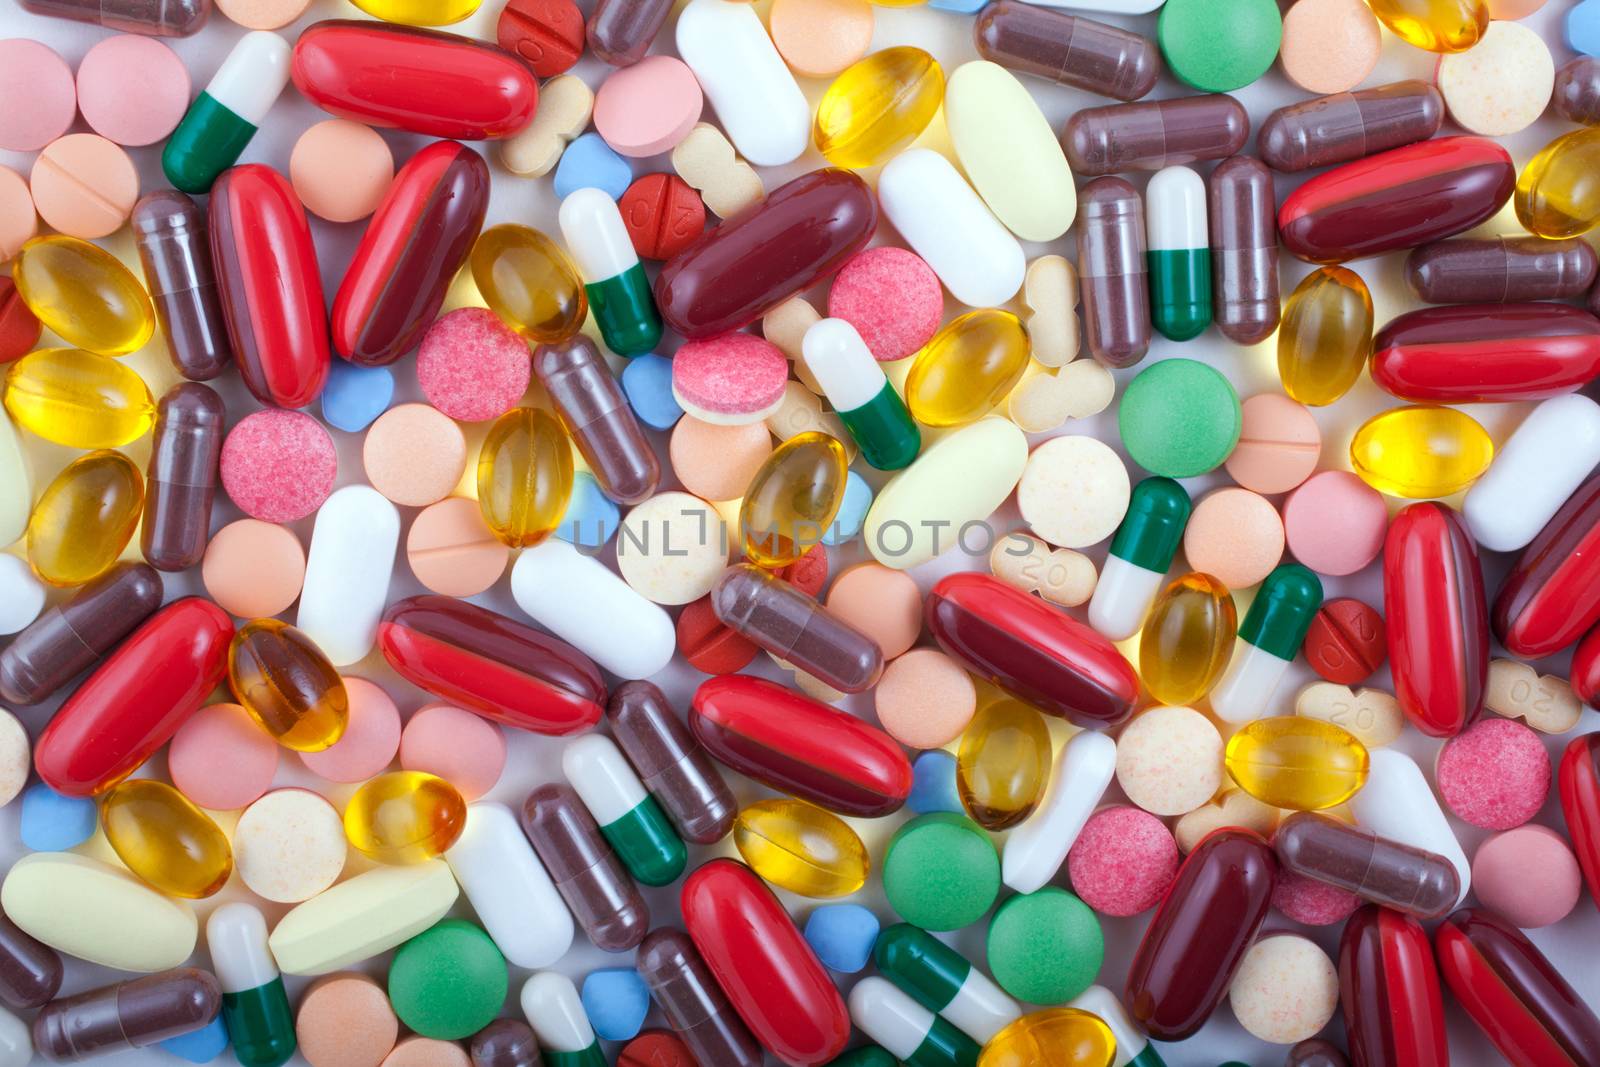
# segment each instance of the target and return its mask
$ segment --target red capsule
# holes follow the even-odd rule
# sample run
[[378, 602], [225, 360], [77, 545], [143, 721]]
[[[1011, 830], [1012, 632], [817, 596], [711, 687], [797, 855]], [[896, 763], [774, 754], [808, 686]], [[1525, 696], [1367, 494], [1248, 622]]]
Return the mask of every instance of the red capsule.
[[1374, 905], [1362, 907], [1348, 920], [1341, 939], [1338, 962], [1342, 1006], [1352, 1067], [1450, 1067], [1438, 973], [1426, 931], [1414, 918]]
[[1567, 832], [1592, 897], [1600, 907], [1600, 733], [1590, 733], [1574, 739], [1565, 750], [1558, 772], [1559, 797], [1567, 826]]
[[516, 58], [494, 46], [447, 32], [357, 20], [327, 20], [312, 25], [299, 36], [292, 54], [291, 77], [298, 90], [320, 108], [335, 115], [381, 128], [402, 129], [437, 137], [466, 141], [509, 137], [527, 126], [535, 114], [538, 92], [532, 71]]
[[39, 739], [34, 752], [35, 765], [43, 782], [60, 794], [83, 797], [99, 794], [129, 776], [167, 741], [225, 677], [227, 652], [235, 630], [231, 618], [210, 601], [191, 596], [172, 602], [139, 627], [66, 699]]
[[1600, 319], [1577, 307], [1552, 303], [1516, 303], [1512, 304], [1462, 304], [1425, 308], [1405, 313], [1390, 322], [1376, 335], [1370, 368], [1375, 383], [1394, 396], [1414, 402], [1462, 403], [1537, 400], [1572, 392], [1600, 374]]
[[689, 725], [696, 739], [721, 763], [764, 784], [844, 815], [879, 818], [901, 808], [912, 787], [912, 769], [901, 748], [887, 734], [851, 715], [828, 706], [771, 681], [747, 675], [729, 675], [710, 679], [700, 685], [693, 698]]
[[1582, 638], [1574, 651], [1570, 671], [1570, 683], [1574, 693], [1583, 704], [1591, 706], [1600, 705], [1600, 627], [1594, 627]]
[[1503, 919], [1484, 909], [1465, 909], [1452, 914], [1434, 933], [1438, 964], [1447, 985], [1475, 1023], [1513, 1067], [1590, 1067], [1600, 1063], [1600, 1020], [1526, 936]]
[[399, 170], [369, 223], [334, 299], [331, 325], [335, 349], [347, 360], [366, 367], [390, 364], [414, 348], [437, 316], [451, 282], [467, 258], [483, 224], [490, 196], [490, 174], [480, 154], [458, 143], [441, 140], [421, 150]]
[[1541, 659], [1571, 645], [1600, 620], [1600, 474], [1583, 483], [1520, 555], [1500, 589], [1494, 605], [1493, 624], [1496, 635], [1509, 652], [1523, 659]]
[[926, 624], [943, 650], [981, 676], [1041, 710], [1090, 728], [1118, 725], [1131, 715], [1139, 690], [1138, 676], [1121, 652], [1101, 634], [1057, 608], [986, 574], [971, 572], [948, 575], [933, 587], [926, 602]]
[[729, 859], [713, 859], [686, 878], [681, 893], [681, 909], [689, 936], [734, 1008], [757, 1041], [782, 1062], [793, 1067], [815, 1067], [837, 1057], [849, 1039], [850, 1019], [846, 1005], [820, 961], [771, 890], [745, 865]]

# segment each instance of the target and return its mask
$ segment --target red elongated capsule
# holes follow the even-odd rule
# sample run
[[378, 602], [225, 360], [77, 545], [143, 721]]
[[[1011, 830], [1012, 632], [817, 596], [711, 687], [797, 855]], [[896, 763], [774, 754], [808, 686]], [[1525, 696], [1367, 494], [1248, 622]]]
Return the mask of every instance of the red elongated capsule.
[[1523, 659], [1542, 659], [1574, 643], [1600, 620], [1600, 475], [1594, 475], [1581, 485], [1520, 555], [1501, 587], [1494, 604], [1493, 623], [1495, 634], [1508, 651]]
[[1574, 739], [1565, 751], [1558, 770], [1558, 790], [1562, 809], [1567, 825], [1567, 834], [1592, 897], [1600, 907], [1600, 733], [1590, 733]]
[[1415, 402], [1462, 403], [1537, 400], [1572, 392], [1600, 374], [1600, 319], [1579, 308], [1556, 303], [1517, 303], [1509, 304], [1461, 304], [1417, 309], [1392, 320], [1376, 335], [1370, 368], [1375, 383], [1394, 396]]
[[1569, 675], [1573, 692], [1583, 704], [1594, 706], [1600, 703], [1600, 626], [1590, 630], [1578, 644], [1574, 652]]
[[1420, 730], [1432, 737], [1452, 737], [1476, 720], [1482, 709], [1489, 662], [1488, 615], [1480, 563], [1474, 541], [1456, 511], [1436, 502], [1421, 502], [1404, 507], [1391, 522], [1386, 536], [1383, 571], [1389, 657], [1398, 700], [1408, 719]]
[[1414, 918], [1376, 905], [1366, 905], [1348, 919], [1340, 943], [1338, 965], [1342, 1006], [1352, 1067], [1450, 1067], [1438, 973], [1426, 931]]

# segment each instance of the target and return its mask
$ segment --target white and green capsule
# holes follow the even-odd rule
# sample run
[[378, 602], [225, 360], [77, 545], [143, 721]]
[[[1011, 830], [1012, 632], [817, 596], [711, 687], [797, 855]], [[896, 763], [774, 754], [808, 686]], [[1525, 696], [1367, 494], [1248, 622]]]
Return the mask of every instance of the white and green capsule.
[[587, 187], [572, 192], [562, 201], [557, 218], [565, 242], [583, 278], [590, 308], [607, 347], [620, 356], [634, 356], [652, 352], [659, 342], [663, 328], [650, 285], [616, 202], [602, 189]]
[[687, 850], [654, 797], [649, 794], [614, 742], [604, 735], [591, 734], [569, 743], [562, 755], [563, 772], [599, 826], [602, 834], [637, 881], [648, 886], [667, 886], [681, 875], [687, 863]]
[[245, 34], [234, 47], [203, 92], [192, 103], [162, 151], [162, 168], [170, 184], [189, 194], [206, 194], [220, 173], [234, 165], [286, 85], [290, 75], [291, 47], [279, 34], [259, 29]]
[[1146, 190], [1147, 256], [1152, 325], [1164, 336], [1173, 341], [1185, 341], [1200, 335], [1210, 324], [1213, 316], [1211, 259], [1205, 183], [1195, 171], [1186, 166], [1176, 165], [1159, 170], [1151, 179]]
[[1213, 711], [1221, 718], [1231, 723], [1245, 723], [1266, 716], [1270, 699], [1291, 662], [1299, 652], [1307, 632], [1322, 603], [1323, 591], [1318, 577], [1302, 565], [1290, 563], [1275, 568], [1263, 582], [1240, 625], [1228, 668], [1210, 696]]
[[237, 902], [219, 905], [206, 922], [206, 937], [215, 973], [222, 992], [222, 1015], [237, 1061], [244, 1067], [279, 1067], [293, 1057], [297, 1044], [295, 1021], [280, 973], [269, 948], [267, 925], [260, 911], [249, 903]]
[[1068, 1003], [1069, 1007], [1089, 1012], [1102, 1020], [1112, 1032], [1116, 1045], [1113, 1067], [1166, 1067], [1164, 1061], [1155, 1047], [1137, 1027], [1116, 995], [1102, 985], [1091, 985], [1088, 989]]
[[980, 1050], [977, 1044], [953, 1025], [921, 1005], [886, 979], [872, 975], [859, 981], [849, 994], [848, 1003], [851, 1017], [856, 1027], [907, 1067], [969, 1067], [976, 1063]]
[[1128, 511], [1116, 532], [1088, 608], [1088, 620], [1095, 629], [1114, 641], [1125, 640], [1139, 631], [1165, 581], [1165, 577], [1180, 544], [1191, 510], [1191, 501], [1183, 488], [1170, 478], [1155, 476], [1142, 480], [1132, 491]]
[[578, 992], [571, 979], [562, 974], [547, 971], [535, 974], [526, 981], [520, 993], [521, 1007], [538, 1040], [545, 1067], [609, 1067], [582, 1005]]
[[802, 341], [802, 356], [820, 388], [861, 449], [863, 459], [879, 470], [899, 470], [909, 465], [919, 453], [921, 442], [919, 431], [906, 406], [853, 325], [842, 319], [824, 318], [810, 326]]
[[878, 970], [915, 1001], [944, 1018], [983, 1046], [997, 1033], [1022, 1015], [1017, 1003], [959, 953], [920, 928], [903, 922], [883, 930], [875, 943], [874, 956]]

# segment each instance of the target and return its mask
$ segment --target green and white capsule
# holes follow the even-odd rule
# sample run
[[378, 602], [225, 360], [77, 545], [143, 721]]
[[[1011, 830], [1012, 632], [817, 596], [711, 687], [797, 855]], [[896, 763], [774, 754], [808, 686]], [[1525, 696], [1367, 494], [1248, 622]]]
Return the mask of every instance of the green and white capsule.
[[905, 404], [856, 330], [847, 320], [826, 317], [811, 325], [802, 341], [802, 356], [820, 388], [861, 449], [863, 459], [879, 470], [900, 470], [916, 459], [921, 445], [920, 433]]
[[872, 975], [859, 981], [848, 997], [850, 1015], [856, 1027], [907, 1067], [975, 1067], [980, 1051], [977, 1044], [953, 1025], [921, 1005], [886, 979]]
[[682, 874], [687, 862], [686, 849], [654, 797], [649, 794], [614, 742], [604, 735], [591, 734], [569, 743], [562, 755], [563, 772], [599, 826], [602, 834], [638, 883], [657, 887], [671, 884]]
[[1088, 608], [1088, 620], [1095, 629], [1113, 641], [1125, 640], [1139, 631], [1165, 581], [1165, 577], [1180, 544], [1192, 508], [1186, 491], [1174, 480], [1154, 475], [1141, 481], [1132, 491], [1127, 513], [1116, 532]]
[[1192, 169], [1177, 164], [1160, 170], [1151, 178], [1146, 191], [1147, 253], [1152, 324], [1162, 335], [1173, 341], [1186, 341], [1199, 335], [1212, 323], [1212, 281], [1207, 208], [1207, 193], [1203, 179]]
[[1101, 985], [1091, 985], [1088, 989], [1068, 1003], [1069, 1007], [1089, 1012], [1102, 1020], [1112, 1032], [1116, 1045], [1113, 1067], [1167, 1067], [1156, 1048], [1137, 1027], [1116, 995]]
[[662, 324], [648, 280], [615, 201], [600, 188], [586, 187], [569, 194], [560, 205], [558, 220], [563, 238], [584, 280], [590, 308], [607, 347], [620, 356], [633, 356], [651, 352], [661, 340]]
[[1323, 591], [1318, 577], [1300, 564], [1283, 564], [1273, 570], [1264, 581], [1240, 625], [1229, 665], [1211, 695], [1211, 708], [1220, 718], [1233, 723], [1247, 723], [1268, 714], [1268, 704], [1281, 679], [1303, 644], [1308, 628], [1322, 605]]
[[1022, 1014], [1018, 1004], [960, 954], [920, 928], [902, 923], [883, 930], [875, 944], [874, 957], [878, 970], [919, 1004], [943, 1017], [982, 1046]]
[[582, 1005], [579, 994], [572, 980], [563, 974], [547, 971], [535, 974], [524, 983], [520, 993], [521, 1007], [538, 1040], [545, 1067], [609, 1067]]
[[233, 48], [204, 91], [194, 100], [162, 151], [162, 168], [170, 184], [189, 194], [207, 193], [218, 176], [237, 161], [287, 83], [290, 75], [291, 47], [280, 35], [267, 31], [253, 31], [244, 35]]
[[206, 935], [214, 970], [222, 992], [222, 1015], [236, 1059], [244, 1067], [278, 1067], [292, 1058], [297, 1046], [294, 1018], [277, 965], [269, 949], [267, 927], [261, 912], [250, 903], [236, 902], [221, 905], [212, 912], [206, 923]]

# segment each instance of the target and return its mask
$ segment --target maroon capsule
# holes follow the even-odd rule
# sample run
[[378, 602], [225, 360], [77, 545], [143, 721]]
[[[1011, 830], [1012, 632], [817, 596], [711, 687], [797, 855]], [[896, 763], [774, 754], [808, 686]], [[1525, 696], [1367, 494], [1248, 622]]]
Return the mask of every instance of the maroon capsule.
[[1273, 839], [1276, 856], [1287, 870], [1345, 890], [1365, 900], [1424, 919], [1440, 918], [1456, 906], [1461, 894], [1459, 875], [1452, 863], [1443, 856], [1386, 839], [1371, 832], [1313, 812], [1297, 812], [1281, 823]]
[[521, 815], [522, 828], [567, 905], [592, 942], [604, 951], [621, 952], [637, 947], [649, 929], [649, 911], [636, 884], [601, 834], [600, 828], [573, 791], [566, 785], [552, 783], [535, 789], [525, 801]]
[[1144, 212], [1140, 194], [1122, 178], [1104, 177], [1092, 181], [1079, 193], [1077, 238], [1078, 266], [1086, 348], [1095, 359], [1112, 368], [1130, 367], [1143, 359], [1149, 349], [1151, 334]]
[[20, 0], [20, 6], [36, 14], [89, 23], [120, 32], [161, 37], [186, 37], [197, 33], [206, 23], [211, 11], [211, 0], [70, 0]]
[[543, 1062], [535, 1034], [527, 1024], [518, 1020], [502, 1018], [491, 1023], [472, 1037], [469, 1044], [469, 1051], [472, 1067], [542, 1067]]
[[1340, 996], [1352, 1066], [1360, 1067], [1448, 1067], [1450, 1060], [1438, 972], [1426, 931], [1415, 918], [1369, 904], [1355, 912], [1345, 924], [1338, 953]]
[[975, 48], [984, 58], [1015, 71], [1041, 77], [1060, 84], [1125, 101], [1139, 100], [1153, 89], [1163, 68], [1158, 48], [1151, 40], [1125, 30], [1055, 9], [1015, 0], [996, 0], [979, 11], [974, 23]]
[[0, 913], [0, 1001], [14, 1009], [30, 1009], [40, 1007], [52, 999], [59, 990], [63, 979], [64, 967], [62, 958], [54, 949], [37, 940]]
[[1406, 260], [1406, 281], [1421, 301], [1438, 304], [1469, 303], [1509, 303], [1565, 299], [1585, 294], [1597, 275], [1597, 255], [1583, 239], [1548, 240], [1540, 237], [1503, 236], [1490, 238], [1454, 238], [1414, 248]]
[[1349, 1061], [1339, 1048], [1327, 1041], [1313, 1038], [1299, 1043], [1291, 1048], [1285, 1061], [1285, 1067], [1349, 1067]]
[[142, 553], [151, 565], [162, 571], [180, 572], [199, 563], [208, 544], [212, 506], [218, 480], [225, 414], [223, 402], [209, 386], [187, 381], [170, 390], [159, 403], [147, 476], [141, 543]]
[[46, 1004], [33, 1023], [32, 1038], [36, 1050], [52, 1061], [75, 1061], [115, 1049], [141, 1048], [206, 1027], [221, 1009], [222, 995], [216, 978], [208, 972], [190, 968], [181, 968], [117, 983]]
[[1267, 339], [1278, 327], [1281, 315], [1275, 195], [1271, 173], [1259, 160], [1241, 155], [1227, 158], [1214, 169], [1208, 184], [1208, 209], [1213, 280], [1214, 318], [1221, 332], [1236, 343], [1249, 346]]
[[661, 474], [659, 462], [632, 409], [593, 341], [579, 334], [561, 345], [541, 345], [534, 353], [532, 370], [546, 389], [559, 416], [591, 470], [602, 492], [619, 503], [632, 506], [650, 497], [656, 490]]
[[1373, 382], [1396, 397], [1422, 403], [1506, 402], [1544, 399], [1572, 392], [1600, 375], [1600, 319], [1581, 309], [1563, 304], [1537, 302], [1508, 304], [1456, 304], [1412, 310], [1389, 322], [1375, 337], [1370, 367]]
[[618, 68], [635, 64], [645, 56], [673, 8], [673, 0], [598, 0], [587, 22], [586, 37], [590, 50], [605, 63]]
[[1271, 113], [1258, 129], [1257, 147], [1262, 159], [1276, 171], [1293, 172], [1343, 163], [1431, 138], [1441, 127], [1445, 112], [1442, 96], [1434, 86], [1421, 81], [1409, 80], [1369, 89], [1323, 96], [1283, 107]]
[[685, 840], [698, 844], [713, 844], [730, 833], [737, 815], [737, 801], [708, 753], [673, 710], [664, 693], [650, 681], [638, 680], [624, 683], [612, 692], [607, 708], [612, 734], [649, 793], [656, 799]]
[[1586, 55], [1579, 55], [1568, 61], [1557, 71], [1551, 101], [1552, 107], [1559, 116], [1569, 121], [1583, 125], [1600, 124], [1600, 59]]
[[1167, 166], [1228, 157], [1242, 150], [1250, 130], [1248, 114], [1238, 101], [1223, 93], [1177, 99], [1105, 106], [1078, 111], [1066, 124], [1063, 138], [1066, 154], [1074, 172], [1084, 175], [1104, 175], [1137, 170], [1155, 171]]
[[133, 208], [131, 223], [144, 275], [170, 359], [180, 374], [191, 380], [204, 381], [217, 377], [233, 358], [213, 267], [205, 213], [187, 194], [167, 188], [144, 196]]
[[842, 620], [794, 585], [749, 563], [728, 567], [711, 591], [712, 606], [719, 620], [774, 656], [842, 692], [859, 694], [875, 685], [883, 671], [882, 651], [871, 637]]
[[764, 1050], [741, 1020], [686, 932], [664, 927], [649, 934], [640, 946], [634, 965], [671, 1026], [699, 1063], [719, 1067], [759, 1067], [764, 1061]]

